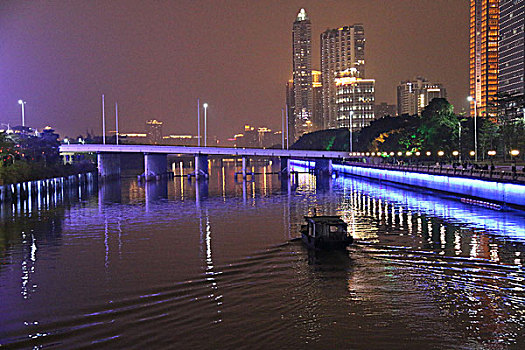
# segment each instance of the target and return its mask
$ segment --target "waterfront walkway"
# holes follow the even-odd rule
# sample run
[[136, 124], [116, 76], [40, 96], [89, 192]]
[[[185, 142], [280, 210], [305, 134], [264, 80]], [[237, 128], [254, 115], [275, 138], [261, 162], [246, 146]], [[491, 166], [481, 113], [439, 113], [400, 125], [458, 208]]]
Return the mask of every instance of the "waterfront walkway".
[[518, 167], [517, 171], [513, 172], [511, 166], [496, 166], [494, 170], [490, 170], [476, 169], [473, 167], [466, 169], [462, 167], [454, 167], [450, 164], [444, 165], [405, 165], [383, 164], [368, 164], [357, 162], [345, 162], [342, 164], [370, 168], [385, 169], [412, 172], [423, 173], [435, 175], [442, 175], [484, 180], [502, 182], [521, 184], [525, 185], [525, 171], [520, 171], [522, 167]]

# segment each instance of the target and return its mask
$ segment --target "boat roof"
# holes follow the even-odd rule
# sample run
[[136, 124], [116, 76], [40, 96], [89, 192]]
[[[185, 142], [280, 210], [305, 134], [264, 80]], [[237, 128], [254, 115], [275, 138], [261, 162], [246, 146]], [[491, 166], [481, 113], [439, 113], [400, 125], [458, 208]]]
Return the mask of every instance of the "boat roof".
[[346, 223], [339, 217], [341, 216], [313, 216], [311, 217], [305, 216], [305, 219], [314, 223], [321, 223], [335, 225], [346, 225]]

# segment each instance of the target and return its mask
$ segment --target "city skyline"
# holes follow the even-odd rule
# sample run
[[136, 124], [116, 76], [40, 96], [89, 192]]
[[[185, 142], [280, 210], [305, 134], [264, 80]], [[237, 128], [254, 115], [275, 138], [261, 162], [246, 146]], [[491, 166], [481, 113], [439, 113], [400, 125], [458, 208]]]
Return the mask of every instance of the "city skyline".
[[376, 78], [376, 102], [395, 103], [396, 87], [400, 81], [419, 75], [444, 83], [457, 112], [469, 106], [465, 101], [468, 91], [468, 4], [445, 1], [392, 1], [396, 16], [378, 1], [363, 3], [356, 1], [335, 2], [327, 6], [311, 1], [279, 3], [249, 4], [238, 2], [189, 2], [144, 4], [139, 2], [90, 3], [86, 2], [56, 3], [23, 3], [8, 1], [1, 4], [0, 28], [3, 34], [0, 73], [5, 77], [0, 92], [0, 120], [15, 125], [20, 119], [19, 99], [26, 101], [26, 124], [40, 129], [48, 123], [63, 136], [75, 136], [92, 130], [98, 135], [101, 131], [100, 94], [105, 93], [107, 102], [106, 117], [109, 131], [114, 122], [112, 103], [118, 100], [120, 128], [123, 133], [141, 129], [147, 119], [161, 119], [169, 132], [196, 134], [197, 98], [209, 103], [209, 133], [224, 139], [245, 124], [266, 125], [275, 130], [280, 129], [284, 95], [283, 83], [291, 78], [290, 24], [303, 6], [312, 20], [313, 69], [319, 69], [320, 34], [326, 29], [363, 22], [367, 32], [367, 75]]

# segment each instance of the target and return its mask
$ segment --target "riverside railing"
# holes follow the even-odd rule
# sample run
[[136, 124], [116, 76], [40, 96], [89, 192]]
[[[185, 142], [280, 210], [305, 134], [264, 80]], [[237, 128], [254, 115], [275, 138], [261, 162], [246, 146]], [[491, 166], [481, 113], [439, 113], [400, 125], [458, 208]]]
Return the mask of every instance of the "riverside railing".
[[470, 168], [466, 169], [462, 167], [458, 167], [429, 165], [405, 165], [383, 164], [369, 164], [357, 162], [343, 162], [342, 164], [362, 167], [383, 169], [403, 171], [423, 173], [435, 175], [444, 175], [469, 178], [476, 179], [489, 180], [501, 182], [508, 182], [512, 183], [525, 184], [525, 172], [504, 170], [496, 168], [492, 170]]
[[92, 172], [82, 173], [64, 177], [60, 177], [29, 181], [11, 184], [0, 185], [0, 203], [6, 203], [29, 200], [48, 196], [59, 193], [63, 193], [69, 188], [75, 186], [75, 187], [87, 185], [97, 180], [96, 174]]

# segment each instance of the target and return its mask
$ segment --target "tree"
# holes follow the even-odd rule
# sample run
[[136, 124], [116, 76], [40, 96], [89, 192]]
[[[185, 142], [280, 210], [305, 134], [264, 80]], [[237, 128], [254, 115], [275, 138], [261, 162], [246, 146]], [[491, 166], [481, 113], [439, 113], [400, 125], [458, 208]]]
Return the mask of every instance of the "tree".
[[362, 129], [358, 134], [358, 145], [356, 149], [359, 151], [371, 151], [375, 152], [380, 151], [384, 151], [388, 152], [392, 151], [396, 151], [400, 149], [410, 149], [399, 140], [407, 139], [406, 135], [414, 133], [420, 123], [420, 117], [416, 116], [411, 116], [407, 114], [402, 115], [397, 117], [386, 116], [374, 121], [368, 126]]
[[423, 110], [421, 118], [421, 124], [417, 131], [421, 140], [421, 148], [435, 152], [442, 150], [446, 152], [450, 152], [458, 147], [459, 119], [453, 110], [453, 106], [445, 99], [441, 98], [434, 98], [427, 107]]

